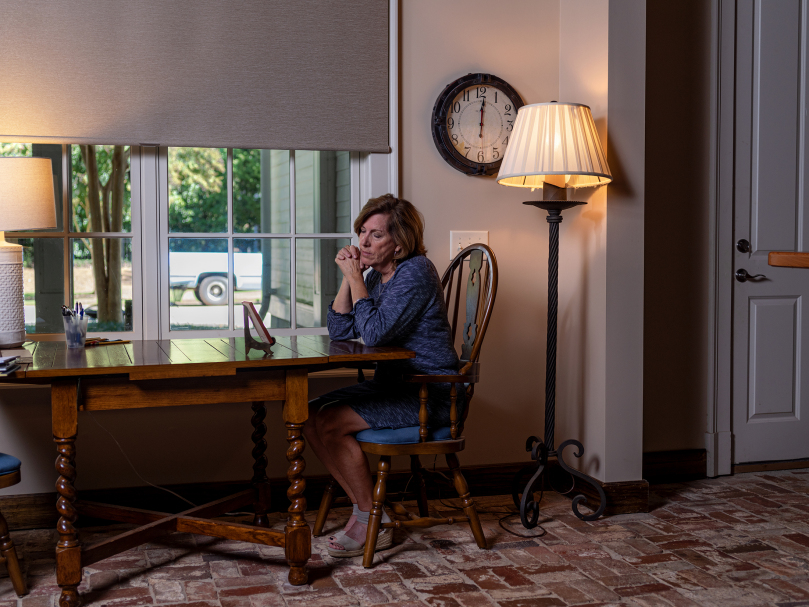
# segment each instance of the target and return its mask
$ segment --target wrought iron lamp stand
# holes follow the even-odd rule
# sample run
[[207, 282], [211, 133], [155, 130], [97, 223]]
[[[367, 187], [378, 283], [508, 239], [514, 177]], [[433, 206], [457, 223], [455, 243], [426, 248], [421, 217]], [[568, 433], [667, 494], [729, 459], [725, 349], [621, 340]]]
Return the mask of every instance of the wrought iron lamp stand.
[[[592, 514], [585, 514], [579, 511], [579, 503], [587, 504], [587, 498], [580, 493], [573, 497], [572, 510], [577, 517], [583, 520], [596, 520], [602, 515], [606, 506], [606, 497], [602, 487], [595, 479], [571, 467], [564, 461], [563, 452], [568, 446], [576, 446], [574, 454], [579, 459], [583, 454], [583, 444], [577, 440], [570, 439], [563, 442], [558, 449], [554, 449], [557, 324], [558, 290], [559, 225], [562, 220], [562, 211], [586, 203], [566, 200], [543, 200], [522, 203], [542, 208], [548, 212], [549, 234], [548, 309], [547, 334], [545, 424], [545, 442], [532, 435], [526, 440], [526, 451], [530, 451], [535, 464], [531, 464], [515, 477], [513, 491], [514, 504], [519, 508], [522, 525], [528, 529], [538, 526], [539, 504], [533, 500], [534, 491], [548, 487], [562, 494], [574, 492], [577, 479], [592, 485], [599, 494], [600, 504]], [[560, 468], [568, 474], [570, 486], [565, 490], [556, 489], [552, 484], [548, 459], [555, 456]], [[524, 473], [534, 469], [533, 474], [519, 496], [519, 489]], [[552, 194], [563, 195], [564, 190]]]

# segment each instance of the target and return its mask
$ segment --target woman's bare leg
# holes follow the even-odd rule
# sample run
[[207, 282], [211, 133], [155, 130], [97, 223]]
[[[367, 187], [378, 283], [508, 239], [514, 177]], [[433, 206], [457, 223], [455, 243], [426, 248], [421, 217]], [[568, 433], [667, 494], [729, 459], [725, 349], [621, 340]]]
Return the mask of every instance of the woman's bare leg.
[[[356, 503], [361, 511], [368, 512], [372, 506], [372, 481], [367, 458], [353, 434], [369, 427], [367, 423], [347, 405], [335, 405], [321, 410], [318, 414], [315, 428], [321, 443], [328, 453], [332, 462], [346, 483], [346, 490], [356, 498]], [[364, 543], [367, 526], [358, 522], [344, 530], [346, 534], [360, 543]], [[332, 543], [332, 548], [343, 548], [338, 544]]]
[[335, 464], [332, 457], [327, 448], [320, 439], [318, 432], [318, 413], [323, 403], [318, 399], [310, 404], [309, 418], [304, 426], [303, 431], [307, 444], [311, 447], [317, 457], [327, 468], [332, 477], [340, 484], [353, 504], [357, 503], [356, 498], [352, 491], [351, 487], [342, 474], [340, 470]]

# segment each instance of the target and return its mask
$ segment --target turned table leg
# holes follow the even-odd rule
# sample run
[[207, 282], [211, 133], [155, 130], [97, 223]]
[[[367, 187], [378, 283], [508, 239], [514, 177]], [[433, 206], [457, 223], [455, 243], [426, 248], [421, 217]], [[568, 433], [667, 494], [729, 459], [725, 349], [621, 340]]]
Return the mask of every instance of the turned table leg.
[[303, 475], [305, 464], [303, 456], [305, 445], [302, 429], [308, 415], [308, 373], [306, 369], [286, 371], [286, 396], [283, 412], [289, 446], [286, 455], [289, 462], [288, 477], [290, 484], [287, 494], [290, 500], [287, 524], [285, 528], [285, 554], [290, 567], [288, 579], [291, 585], [302, 585], [307, 583], [308, 577], [306, 565], [311, 555], [311, 531], [305, 519], [306, 500], [304, 496], [305, 482]]
[[77, 588], [82, 579], [81, 548], [77, 532], [74, 525], [78, 517], [74, 504], [77, 496], [74, 484], [76, 478], [75, 455], [75, 442], [77, 435], [77, 380], [53, 382], [51, 390], [53, 435], [58, 454], [55, 465], [58, 476], [56, 487], [58, 497], [56, 507], [59, 515], [57, 530], [59, 537], [56, 548], [57, 574], [57, 583], [62, 589], [58, 607], [76, 607], [81, 604]]
[[266, 455], [267, 444], [265, 437], [268, 428], [264, 422], [266, 415], [266, 407], [264, 401], [254, 401], [252, 405], [253, 415], [251, 420], [253, 428], [252, 439], [254, 446], [252, 453], [254, 459], [252, 484], [256, 494], [254, 509], [253, 525], [261, 527], [269, 527], [267, 513], [270, 508], [270, 487], [266, 472], [268, 461]]

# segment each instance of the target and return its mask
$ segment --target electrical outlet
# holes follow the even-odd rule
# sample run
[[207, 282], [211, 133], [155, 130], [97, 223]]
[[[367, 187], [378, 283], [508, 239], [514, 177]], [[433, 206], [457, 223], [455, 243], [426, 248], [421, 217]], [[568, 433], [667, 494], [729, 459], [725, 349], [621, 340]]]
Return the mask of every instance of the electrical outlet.
[[452, 259], [463, 249], [472, 244], [480, 243], [488, 245], [488, 231], [450, 231], [450, 259]]

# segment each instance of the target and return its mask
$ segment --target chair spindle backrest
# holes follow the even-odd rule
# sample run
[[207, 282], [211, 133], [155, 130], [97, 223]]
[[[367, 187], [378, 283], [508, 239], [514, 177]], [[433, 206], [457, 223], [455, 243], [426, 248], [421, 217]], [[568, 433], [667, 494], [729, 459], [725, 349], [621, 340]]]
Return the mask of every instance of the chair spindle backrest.
[[[457, 332], [461, 299], [465, 298], [464, 322], [462, 332], [462, 340], [460, 357], [462, 364], [460, 372], [465, 373], [477, 362], [492, 310], [497, 288], [497, 265], [495, 256], [488, 246], [481, 244], [473, 244], [461, 251], [452, 261], [442, 277], [442, 282], [446, 295], [446, 304], [450, 319], [454, 343]], [[465, 293], [462, 293], [464, 262], [469, 259]]]

